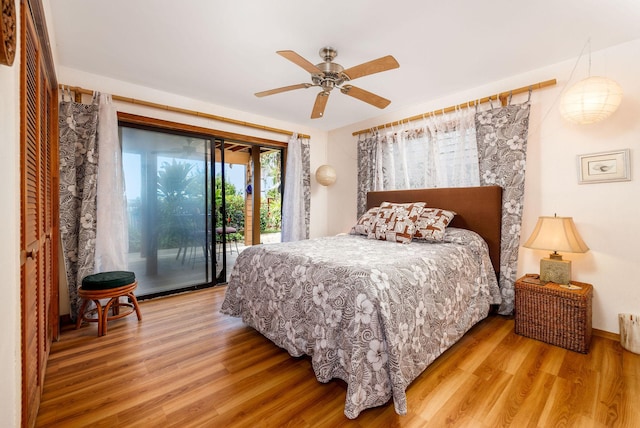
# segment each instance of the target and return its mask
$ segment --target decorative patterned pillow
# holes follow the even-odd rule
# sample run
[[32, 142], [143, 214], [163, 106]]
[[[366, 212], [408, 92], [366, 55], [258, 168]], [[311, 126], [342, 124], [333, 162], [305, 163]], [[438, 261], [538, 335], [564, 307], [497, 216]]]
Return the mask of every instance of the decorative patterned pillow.
[[372, 225], [368, 235], [368, 239], [374, 239], [391, 241], [403, 243], [407, 243], [411, 242], [415, 229], [415, 223], [425, 206], [425, 202], [403, 203], [395, 203], [383, 202], [379, 208], [377, 216]]
[[351, 229], [351, 234], [368, 235], [371, 229], [372, 225], [376, 218], [379, 210], [379, 206], [371, 208], [364, 214], [359, 218], [355, 226]]
[[446, 228], [457, 213], [454, 212], [436, 208], [424, 208], [415, 223], [415, 232], [413, 238], [437, 241], [442, 241]]

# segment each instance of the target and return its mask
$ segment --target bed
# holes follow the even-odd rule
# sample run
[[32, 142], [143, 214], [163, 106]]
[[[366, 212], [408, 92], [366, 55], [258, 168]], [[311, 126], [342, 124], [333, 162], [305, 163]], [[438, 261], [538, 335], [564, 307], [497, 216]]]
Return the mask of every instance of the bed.
[[402, 415], [407, 413], [406, 388], [427, 366], [458, 340], [474, 325], [488, 315], [491, 305], [500, 303], [497, 275], [499, 266], [501, 213], [501, 188], [497, 186], [480, 187], [369, 192], [366, 208], [423, 201], [426, 206], [456, 213], [437, 240], [413, 239], [407, 244], [372, 238], [371, 231], [293, 242], [249, 247], [240, 254], [231, 272], [221, 312], [239, 318], [295, 357], [309, 355], [317, 380], [325, 383], [337, 377], [347, 383], [344, 414], [353, 420], [365, 409], [382, 405], [393, 399], [396, 413]]

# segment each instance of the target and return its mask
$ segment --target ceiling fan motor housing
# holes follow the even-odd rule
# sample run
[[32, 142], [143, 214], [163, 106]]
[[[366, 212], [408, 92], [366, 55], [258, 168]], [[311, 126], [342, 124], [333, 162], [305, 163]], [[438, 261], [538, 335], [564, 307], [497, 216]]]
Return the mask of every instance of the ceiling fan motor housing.
[[341, 85], [346, 80], [346, 76], [343, 73], [344, 67], [337, 63], [332, 62], [338, 53], [336, 49], [329, 47], [324, 47], [319, 52], [320, 57], [325, 61], [315, 65], [317, 68], [322, 71], [322, 74], [312, 74], [312, 80], [314, 84], [318, 85], [326, 92], [330, 91], [334, 88]]

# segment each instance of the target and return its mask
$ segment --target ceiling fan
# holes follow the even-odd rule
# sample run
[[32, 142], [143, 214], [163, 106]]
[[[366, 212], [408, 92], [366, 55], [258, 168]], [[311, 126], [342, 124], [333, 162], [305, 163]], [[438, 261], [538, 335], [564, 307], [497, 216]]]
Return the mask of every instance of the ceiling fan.
[[389, 105], [391, 101], [375, 94], [351, 85], [344, 83], [364, 76], [400, 67], [398, 63], [393, 56], [389, 55], [346, 69], [338, 63], [333, 62], [338, 53], [336, 49], [329, 47], [325, 47], [319, 50], [319, 55], [325, 61], [315, 65], [310, 62], [295, 52], [290, 50], [276, 51], [280, 55], [301, 67], [311, 74], [311, 83], [302, 83], [255, 93], [256, 97], [261, 97], [297, 89], [316, 87], [322, 88], [316, 97], [311, 116], [312, 120], [323, 116], [331, 89], [338, 88], [343, 93], [382, 109]]

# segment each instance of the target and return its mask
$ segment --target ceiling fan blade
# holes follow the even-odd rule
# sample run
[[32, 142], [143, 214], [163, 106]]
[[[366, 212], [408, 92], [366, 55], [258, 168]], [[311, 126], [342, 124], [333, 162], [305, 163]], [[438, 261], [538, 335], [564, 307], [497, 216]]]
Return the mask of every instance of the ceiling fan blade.
[[297, 89], [307, 88], [313, 85], [307, 83], [303, 83], [301, 84], [297, 84], [269, 90], [256, 93], [255, 92], [255, 96], [260, 97], [262, 97], [279, 93]]
[[321, 70], [313, 64], [295, 52], [291, 50], [283, 50], [275, 52], [280, 55], [294, 63], [304, 69], [308, 72], [312, 74], [322, 74]]
[[346, 85], [341, 88], [341, 92], [379, 108], [382, 109], [389, 105], [391, 101], [375, 94], [359, 88], [355, 87], [351, 85]]
[[319, 118], [323, 117], [324, 112], [329, 96], [330, 92], [321, 91], [317, 96], [314, 104], [311, 116], [312, 119]]
[[399, 64], [393, 56], [388, 55], [350, 68], [343, 71], [344, 74], [351, 80], [368, 75], [400, 67]]

